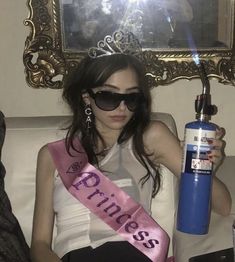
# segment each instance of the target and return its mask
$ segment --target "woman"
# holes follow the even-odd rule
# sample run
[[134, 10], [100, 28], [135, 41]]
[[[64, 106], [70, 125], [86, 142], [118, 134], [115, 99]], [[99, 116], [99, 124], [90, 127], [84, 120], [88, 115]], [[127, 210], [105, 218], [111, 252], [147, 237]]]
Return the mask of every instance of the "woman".
[[[119, 182], [119, 186], [149, 212], [151, 208], [151, 198], [157, 194], [160, 184], [160, 177], [158, 173], [158, 168], [161, 163], [171, 170], [179, 178], [181, 167], [182, 150], [178, 140], [163, 123], [156, 121], [151, 123], [150, 118], [151, 101], [150, 91], [146, 83], [144, 68], [139, 60], [132, 55], [120, 54], [112, 54], [94, 58], [88, 57], [83, 60], [69, 85], [63, 90], [63, 96], [73, 112], [73, 118], [66, 137], [66, 143], [68, 152], [74, 147], [73, 142], [78, 136], [87, 156], [89, 162], [97, 167], [111, 180]], [[33, 261], [84, 261], [109, 261], [112, 255], [112, 261], [149, 261], [151, 260], [120, 237], [100, 219], [95, 216], [66, 190], [59, 176], [55, 176], [56, 167], [46, 144], [39, 152], [37, 170], [37, 186], [31, 252]], [[214, 210], [220, 214], [225, 215], [229, 214], [231, 206], [231, 199], [228, 191], [224, 184], [214, 176], [212, 204]], [[216, 164], [220, 162], [222, 157], [221, 150], [223, 142], [219, 139], [223, 134], [218, 130], [217, 134], [218, 138], [210, 142], [214, 148], [208, 155], [212, 162]], [[51, 248], [54, 218], [56, 213], [57, 235], [53, 252]]]

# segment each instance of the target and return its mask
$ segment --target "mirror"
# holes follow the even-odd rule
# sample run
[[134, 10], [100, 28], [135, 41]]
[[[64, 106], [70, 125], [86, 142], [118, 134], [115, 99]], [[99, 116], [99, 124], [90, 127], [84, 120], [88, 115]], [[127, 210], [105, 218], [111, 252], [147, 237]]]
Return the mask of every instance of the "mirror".
[[29, 11], [29, 17], [24, 21], [25, 25], [30, 27], [30, 33], [26, 40], [23, 58], [27, 83], [33, 88], [63, 88], [69, 75], [77, 67], [89, 48], [94, 46], [107, 35], [111, 35], [117, 29], [132, 31], [138, 38], [141, 43], [148, 74], [148, 78], [152, 86], [167, 85], [179, 79], [191, 79], [199, 77], [198, 68], [195, 62], [197, 57], [202, 62], [209, 77], [218, 79], [220, 83], [235, 85], [235, 59], [234, 54], [235, 50], [234, 23], [234, 0], [51, 0], [27, 0]]

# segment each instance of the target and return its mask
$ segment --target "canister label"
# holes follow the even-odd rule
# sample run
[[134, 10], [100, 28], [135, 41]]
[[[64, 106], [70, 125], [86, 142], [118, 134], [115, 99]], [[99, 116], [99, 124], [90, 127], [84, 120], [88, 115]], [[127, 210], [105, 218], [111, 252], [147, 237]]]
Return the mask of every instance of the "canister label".
[[183, 161], [182, 172], [185, 173], [195, 173], [205, 175], [211, 175], [212, 167], [212, 162], [208, 159], [207, 152], [211, 150], [211, 146], [208, 143], [208, 139], [212, 139], [215, 138], [215, 131], [199, 129], [188, 129], [188, 127], [185, 131], [185, 143], [184, 148]]

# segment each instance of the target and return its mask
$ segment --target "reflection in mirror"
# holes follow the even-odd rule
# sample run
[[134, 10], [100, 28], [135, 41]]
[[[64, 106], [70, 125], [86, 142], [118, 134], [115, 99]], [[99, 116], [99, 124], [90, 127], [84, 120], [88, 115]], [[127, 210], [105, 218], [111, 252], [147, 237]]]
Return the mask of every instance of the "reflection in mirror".
[[31, 26], [31, 31], [26, 40], [24, 55], [26, 78], [29, 85], [36, 88], [62, 88], [70, 74], [79, 64], [89, 47], [96, 46], [98, 41], [102, 39], [107, 35], [111, 35], [116, 30], [127, 30], [133, 32], [139, 39], [143, 48], [150, 84], [153, 86], [169, 84], [179, 79], [191, 79], [199, 77], [198, 70], [192, 57], [197, 55], [205, 67], [206, 71], [210, 78], [216, 78], [222, 83], [235, 85], [234, 50], [234, 0], [127, 0], [55, 0], [51, 1], [45, 0], [28, 0], [28, 5], [30, 12], [29, 18], [25, 20], [25, 24]]
[[90, 47], [95, 46], [98, 41], [116, 30], [125, 30], [133, 32], [139, 39], [143, 48], [157, 49], [160, 48], [166, 49], [171, 48], [190, 48], [190, 39], [194, 39], [196, 48], [231, 48], [231, 26], [232, 12], [228, 13], [228, 1], [220, 0], [207, 0], [207, 4], [201, 9], [204, 0], [172, 0], [164, 1], [160, 0], [134, 1], [86, 0], [87, 1], [75, 0], [71, 1], [65, 0], [60, 0], [61, 9], [63, 41], [64, 50], [85, 50]]

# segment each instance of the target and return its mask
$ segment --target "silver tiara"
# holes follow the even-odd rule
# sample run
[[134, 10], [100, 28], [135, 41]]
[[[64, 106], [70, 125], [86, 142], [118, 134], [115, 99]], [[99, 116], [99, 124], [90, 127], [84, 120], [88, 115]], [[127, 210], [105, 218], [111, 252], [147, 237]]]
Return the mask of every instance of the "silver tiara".
[[91, 58], [95, 58], [112, 55], [115, 54], [122, 54], [131, 55], [136, 57], [141, 60], [142, 60], [142, 49], [140, 44], [138, 40], [132, 32], [125, 31], [116, 31], [111, 35], [113, 36], [109, 35], [105, 36], [104, 40], [102, 40], [97, 43], [97, 47], [92, 47], [88, 50], [88, 54]]

